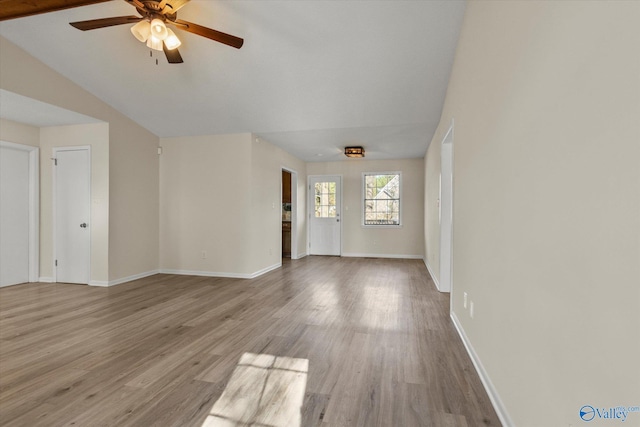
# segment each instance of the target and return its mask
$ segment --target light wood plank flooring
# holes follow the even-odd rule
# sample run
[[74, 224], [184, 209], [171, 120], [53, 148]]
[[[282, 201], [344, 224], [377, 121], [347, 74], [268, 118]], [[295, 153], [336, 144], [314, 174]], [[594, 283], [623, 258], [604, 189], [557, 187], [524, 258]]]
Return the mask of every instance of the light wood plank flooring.
[[110, 288], [62, 284], [28, 284], [0, 289], [0, 425], [13, 426], [201, 426], [212, 407], [222, 393], [242, 353], [248, 352], [310, 360], [302, 416], [302, 426], [500, 426], [496, 415], [448, 315], [448, 294], [437, 293], [422, 261], [313, 257], [299, 260], [285, 260], [283, 267], [253, 280], [158, 275]]

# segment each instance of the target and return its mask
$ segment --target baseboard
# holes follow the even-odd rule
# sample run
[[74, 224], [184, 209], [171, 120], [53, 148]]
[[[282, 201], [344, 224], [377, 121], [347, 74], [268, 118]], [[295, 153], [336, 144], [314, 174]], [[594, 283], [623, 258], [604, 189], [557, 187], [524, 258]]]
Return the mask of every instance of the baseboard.
[[440, 291], [440, 285], [438, 279], [433, 272], [433, 271], [426, 257], [424, 257], [423, 260], [428, 271], [432, 279], [433, 280], [437, 290]]
[[492, 404], [503, 426], [504, 427], [512, 427], [514, 425], [508, 414], [504, 405], [491, 381], [478, 356], [465, 333], [462, 326], [454, 312], [451, 312], [450, 316], [457, 331], [478, 374]]
[[11, 284], [0, 285], [0, 288], [4, 288], [9, 287], [20, 285], [28, 284], [31, 282], [25, 282], [21, 283], [17, 283]]
[[107, 281], [102, 281], [90, 280], [88, 284], [89, 286], [102, 287], [109, 287], [109, 282]]
[[279, 262], [278, 263], [260, 270], [251, 274], [248, 278], [250, 279], [255, 278], [276, 269], [281, 267], [283, 263]]
[[154, 275], [159, 273], [159, 270], [154, 270], [152, 271], [144, 272], [114, 280], [108, 281], [101, 281], [91, 280], [89, 283], [90, 286], [103, 287], [110, 287], [140, 279]]
[[423, 259], [423, 255], [414, 255], [392, 254], [380, 254], [358, 253], [342, 253], [341, 256], [344, 257], [370, 258], [377, 258], [400, 259]]
[[50, 277], [41, 276], [38, 281], [42, 283], [53, 283], [54, 281], [52, 277]]
[[293, 257], [291, 258], [292, 260], [299, 259], [303, 258], [308, 256], [308, 253], [306, 252], [298, 254], [294, 259]]
[[214, 277], [231, 278], [252, 279], [262, 275], [268, 272], [281, 267], [281, 262], [278, 263], [260, 270], [256, 272], [247, 274], [247, 273], [218, 272], [202, 271], [187, 270], [169, 269], [161, 269], [159, 273], [166, 274], [186, 275], [195, 276]]

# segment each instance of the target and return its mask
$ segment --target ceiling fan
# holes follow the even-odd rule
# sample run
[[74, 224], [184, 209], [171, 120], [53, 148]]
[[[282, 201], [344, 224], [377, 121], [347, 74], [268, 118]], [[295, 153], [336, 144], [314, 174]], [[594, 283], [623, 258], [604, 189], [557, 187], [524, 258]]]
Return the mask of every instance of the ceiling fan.
[[164, 52], [169, 63], [182, 63], [183, 59], [177, 49], [181, 43], [173, 31], [166, 26], [168, 24], [178, 29], [202, 36], [238, 49], [242, 47], [244, 39], [183, 20], [177, 18], [177, 11], [190, 1], [188, 0], [124, 0], [135, 7], [141, 16], [122, 16], [75, 22], [69, 23], [74, 27], [83, 31], [92, 30], [112, 26], [126, 24], [135, 24], [131, 29], [134, 36], [142, 42], [146, 42], [149, 48]]

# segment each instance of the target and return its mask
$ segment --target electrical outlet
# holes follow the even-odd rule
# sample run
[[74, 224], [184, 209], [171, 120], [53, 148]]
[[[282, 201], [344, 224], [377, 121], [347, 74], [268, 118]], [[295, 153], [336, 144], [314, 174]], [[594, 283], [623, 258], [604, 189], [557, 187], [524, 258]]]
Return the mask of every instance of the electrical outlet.
[[464, 292], [463, 295], [463, 307], [466, 309], [468, 305], [468, 296], [467, 292]]
[[474, 302], [472, 301], [470, 301], [470, 317], [473, 318], [474, 316]]
[[273, 253], [273, 248], [269, 248], [269, 255], [272, 255]]
[[207, 255], [207, 252], [206, 251], [202, 251], [201, 253], [201, 257], [202, 259], [206, 259]]

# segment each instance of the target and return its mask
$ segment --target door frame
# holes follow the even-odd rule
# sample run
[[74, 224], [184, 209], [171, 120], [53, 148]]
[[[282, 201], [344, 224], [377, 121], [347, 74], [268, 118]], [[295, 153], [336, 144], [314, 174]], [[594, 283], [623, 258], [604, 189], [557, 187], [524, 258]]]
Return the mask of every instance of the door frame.
[[[441, 142], [441, 166], [439, 216], [440, 220], [440, 266], [439, 291], [452, 293], [453, 285], [453, 179], [454, 173], [453, 169], [454, 161], [453, 139], [454, 135], [454, 124], [452, 120], [448, 130], [443, 138]], [[442, 185], [446, 182], [449, 185]]]
[[40, 216], [39, 197], [40, 193], [39, 186], [39, 147], [16, 143], [0, 140], [0, 146], [3, 147], [28, 152], [29, 156], [29, 206], [28, 245], [29, 249], [28, 260], [29, 264], [28, 273], [29, 282], [39, 282], [39, 255], [40, 251], [39, 230]]
[[310, 183], [312, 178], [327, 177], [338, 177], [340, 182], [340, 191], [339, 204], [340, 208], [337, 213], [340, 219], [339, 223], [340, 243], [339, 254], [334, 256], [341, 257], [343, 252], [343, 229], [344, 219], [342, 210], [343, 202], [343, 195], [344, 189], [342, 184], [344, 182], [342, 174], [325, 174], [321, 175], [307, 175], [307, 208], [308, 212], [307, 219], [307, 254], [311, 255], [310, 251], [311, 243], [310, 239], [311, 217], [315, 210], [315, 205], [314, 201], [315, 193], [311, 191], [311, 187]]
[[[298, 220], [297, 215], [297, 207], [298, 203], [297, 196], [298, 189], [297, 188], [298, 172], [288, 167], [282, 166], [281, 170], [291, 174], [291, 258], [293, 260], [298, 259], [297, 239], [298, 235], [297, 224]], [[282, 173], [281, 176], [281, 193], [280, 200], [282, 200]], [[281, 259], [282, 261], [282, 246], [280, 249]]]
[[[89, 277], [87, 283], [88, 285], [91, 281], [91, 270], [92, 252], [91, 250], [92, 244], [93, 224], [91, 216], [91, 187], [92, 161], [91, 145], [83, 145], [81, 146], [73, 146], [53, 147], [52, 152], [53, 156], [51, 160], [55, 162], [57, 159], [57, 153], [65, 151], [74, 151], [87, 150], [89, 154], [89, 176], [90, 182], [88, 187], [89, 189], [88, 199], [90, 204], [89, 209], [89, 223], [90, 227], [89, 240], [89, 267], [88, 265]], [[57, 268], [56, 264], [57, 258], [57, 247], [58, 245], [57, 228], [57, 168], [55, 165], [52, 169], [53, 170], [52, 191], [52, 204], [53, 210], [52, 215], [53, 233], [53, 248], [52, 252], [53, 256], [52, 262], [53, 282], [57, 282]]]

